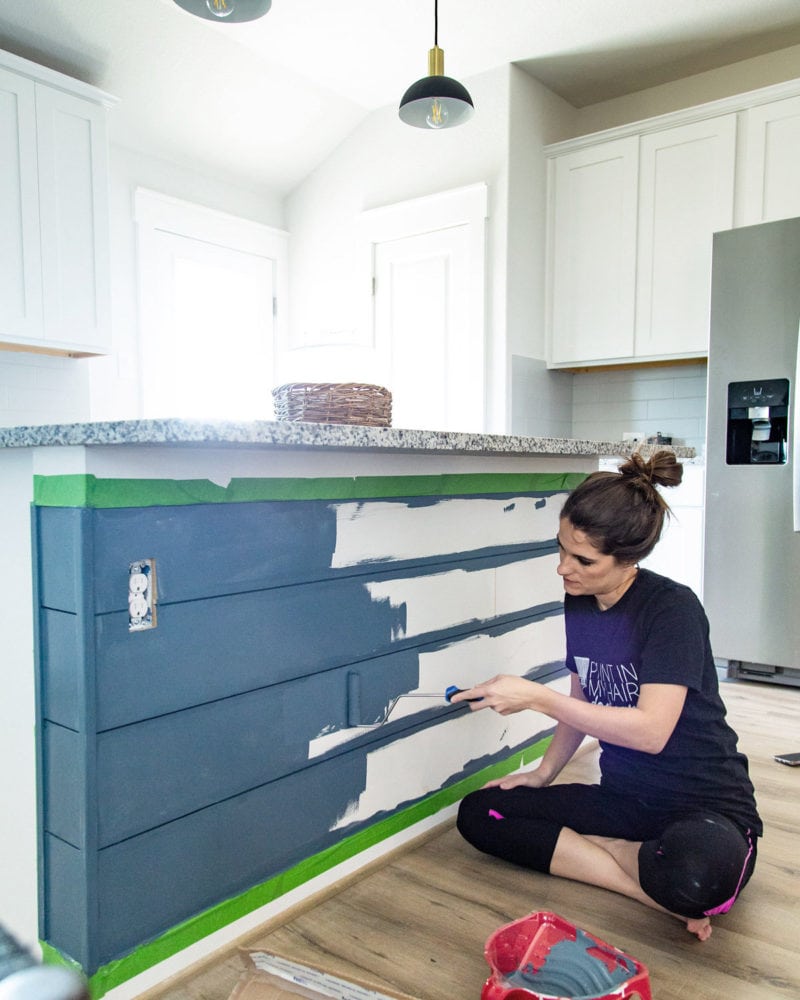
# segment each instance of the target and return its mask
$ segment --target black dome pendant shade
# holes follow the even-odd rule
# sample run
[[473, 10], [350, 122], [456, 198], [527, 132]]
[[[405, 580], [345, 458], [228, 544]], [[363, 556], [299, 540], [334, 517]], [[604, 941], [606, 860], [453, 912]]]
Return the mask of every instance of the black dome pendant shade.
[[266, 14], [271, 8], [272, 0], [173, 0], [179, 7], [201, 18], [222, 23], [240, 23], [255, 20]]
[[405, 123], [415, 127], [437, 130], [456, 126], [467, 121], [474, 114], [474, 105], [466, 88], [456, 80], [444, 75], [444, 52], [438, 45], [438, 0], [435, 0], [435, 45], [429, 52], [429, 75], [413, 83], [404, 94], [399, 107], [399, 117]]

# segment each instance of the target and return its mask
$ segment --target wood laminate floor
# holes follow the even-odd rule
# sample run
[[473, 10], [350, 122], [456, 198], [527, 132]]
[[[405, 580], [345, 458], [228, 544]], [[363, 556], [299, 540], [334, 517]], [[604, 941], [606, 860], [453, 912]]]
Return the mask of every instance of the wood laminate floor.
[[[722, 684], [730, 720], [740, 736], [740, 748], [747, 753], [765, 827], [756, 873], [731, 913], [714, 919], [712, 939], [701, 944], [673, 919], [607, 891], [519, 869], [477, 853], [449, 826], [378, 863], [277, 925], [273, 923], [239, 944], [319, 966], [336, 975], [364, 979], [423, 1000], [478, 1000], [489, 969], [483, 957], [484, 942], [496, 928], [535, 910], [553, 911], [635, 957], [648, 967], [653, 1000], [798, 1000], [800, 994], [800, 770], [773, 762], [774, 753], [800, 750], [800, 689], [744, 682]], [[233, 948], [147, 997], [160, 1000], [226, 1000], [243, 972], [241, 955]], [[593, 780], [597, 773], [597, 750], [590, 750], [571, 763], [559, 780]]]

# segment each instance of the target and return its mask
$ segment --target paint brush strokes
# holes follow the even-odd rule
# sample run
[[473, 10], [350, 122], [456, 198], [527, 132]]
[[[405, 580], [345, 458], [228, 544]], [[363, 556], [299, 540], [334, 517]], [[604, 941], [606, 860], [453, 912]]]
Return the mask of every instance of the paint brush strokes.
[[548, 497], [484, 498], [455, 498], [433, 501], [356, 502], [336, 505], [336, 546], [331, 564], [335, 569], [375, 562], [402, 561], [485, 549], [550, 541], [557, 533], [558, 519], [566, 494], [556, 494]]
[[404, 614], [398, 615], [393, 640], [420, 636], [472, 622], [489, 621], [498, 617], [526, 611], [531, 608], [531, 596], [536, 595], [536, 605], [563, 601], [563, 587], [556, 572], [557, 555], [549, 554], [487, 569], [474, 570], [460, 569], [439, 573], [369, 582], [364, 585], [373, 600], [387, 602], [392, 609], [404, 609]]
[[[419, 653], [419, 691], [442, 691], [440, 702], [413, 699], [399, 700], [391, 714], [392, 722], [431, 708], [444, 706], [444, 691], [452, 682], [462, 687], [469, 687], [491, 675], [494, 665], [501, 664], [503, 671], [521, 676], [529, 674], [538, 666], [563, 663], [565, 657], [563, 622], [558, 615], [531, 622], [499, 635], [478, 634], [454, 641], [432, 651]], [[352, 727], [321, 734], [309, 742], [309, 760], [322, 755], [339, 746], [364, 735], [364, 728]], [[461, 746], [462, 765], [475, 754], [477, 732], [473, 731], [468, 742]], [[447, 716], [440, 722], [449, 726], [452, 716]], [[452, 739], [448, 727], [446, 740]], [[437, 730], [443, 739], [441, 728], [437, 725]], [[531, 733], [539, 730], [531, 727]]]
[[[552, 720], [538, 713], [528, 712], [509, 717], [502, 717], [491, 711], [464, 713], [448, 719], [446, 737], [439, 726], [426, 728], [403, 739], [377, 749], [367, 755], [366, 785], [357, 800], [352, 801], [332, 829], [340, 829], [356, 822], [361, 822], [379, 813], [392, 811], [402, 803], [414, 801], [441, 788], [463, 772], [465, 764], [477, 757], [524, 746], [537, 734], [552, 728]], [[566, 694], [569, 684], [568, 678], [562, 677], [548, 683], [556, 689]]]

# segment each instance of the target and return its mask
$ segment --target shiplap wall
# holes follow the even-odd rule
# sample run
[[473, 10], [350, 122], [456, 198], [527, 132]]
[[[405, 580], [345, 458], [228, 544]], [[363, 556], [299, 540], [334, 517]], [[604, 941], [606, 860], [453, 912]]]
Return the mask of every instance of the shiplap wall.
[[[531, 712], [509, 720], [488, 712], [475, 715], [446, 705], [441, 694], [450, 682], [467, 688], [497, 669], [560, 684], [563, 667], [562, 587], [556, 572], [555, 534], [560, 507], [576, 476], [526, 474], [522, 477], [423, 477], [347, 480], [348, 500], [301, 499], [308, 480], [297, 480], [298, 500], [198, 503], [196, 482], [175, 506], [158, 492], [148, 505], [126, 480], [104, 482], [115, 493], [107, 508], [71, 505], [73, 476], [55, 477], [56, 504], [40, 476], [35, 513], [40, 701], [42, 940], [76, 960], [93, 976], [94, 996], [130, 976], [125, 960], [143, 967], [170, 950], [176, 928], [189, 918], [218, 928], [214, 907], [236, 900], [237, 918], [252, 908], [250, 891], [278, 892], [287, 872], [317, 869], [330, 849], [372, 832], [376, 823], [402, 830], [430, 796], [446, 794], [448, 806], [485, 767], [516, 767], [509, 755], [532, 752], [552, 729], [552, 720]], [[128, 632], [127, 566], [145, 556], [158, 562], [159, 624], [149, 632]], [[321, 492], [335, 495], [340, 480], [324, 480]], [[394, 701], [412, 691], [427, 693], [423, 700]]]

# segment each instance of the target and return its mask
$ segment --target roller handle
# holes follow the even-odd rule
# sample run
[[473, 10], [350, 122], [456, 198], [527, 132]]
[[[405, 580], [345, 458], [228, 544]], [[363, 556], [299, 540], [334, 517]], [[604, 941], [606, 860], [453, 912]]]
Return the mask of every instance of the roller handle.
[[[447, 686], [445, 693], [445, 700], [449, 703], [451, 702], [452, 698], [455, 694], [460, 693], [467, 689], [462, 689], [454, 685]], [[482, 698], [472, 698], [465, 701], [472, 702], [482, 701]]]

